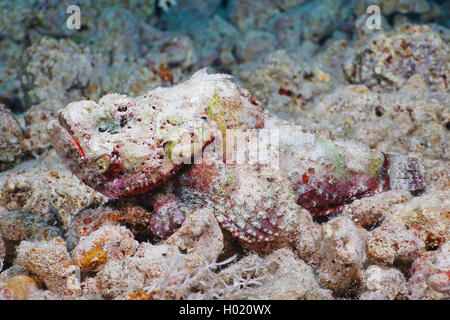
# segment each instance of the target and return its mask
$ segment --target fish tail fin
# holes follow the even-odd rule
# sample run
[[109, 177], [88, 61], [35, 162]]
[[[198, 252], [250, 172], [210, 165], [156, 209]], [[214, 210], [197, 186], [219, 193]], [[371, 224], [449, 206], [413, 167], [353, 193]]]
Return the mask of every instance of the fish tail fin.
[[387, 170], [385, 185], [385, 190], [406, 190], [412, 192], [419, 192], [425, 189], [425, 184], [423, 171], [424, 171], [422, 164], [415, 158], [393, 153], [384, 153], [385, 159], [385, 167]]

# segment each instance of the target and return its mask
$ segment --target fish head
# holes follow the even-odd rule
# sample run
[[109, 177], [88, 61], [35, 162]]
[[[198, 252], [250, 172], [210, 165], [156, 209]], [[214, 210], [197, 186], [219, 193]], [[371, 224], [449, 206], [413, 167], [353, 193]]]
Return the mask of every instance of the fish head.
[[198, 108], [191, 104], [186, 104], [183, 99], [174, 99], [170, 88], [160, 88], [137, 98], [116, 94], [107, 94], [98, 103], [86, 100], [71, 103], [58, 111], [58, 119], [52, 121], [47, 125], [50, 139], [58, 154], [74, 173], [86, 184], [110, 198], [117, 198], [147, 192], [173, 176], [184, 163], [189, 163], [194, 154], [202, 150], [204, 146], [214, 139], [202, 108]]

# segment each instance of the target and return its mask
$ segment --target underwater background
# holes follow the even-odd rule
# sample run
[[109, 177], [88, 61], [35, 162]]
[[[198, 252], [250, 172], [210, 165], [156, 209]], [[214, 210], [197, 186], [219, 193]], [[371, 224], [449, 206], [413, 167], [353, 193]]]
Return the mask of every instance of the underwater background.
[[[450, 174], [449, 160], [450, 125], [449, 56], [450, 0], [127, 0], [61, 0], [0, 0], [0, 299], [368, 299], [448, 299], [450, 292]], [[231, 73], [234, 82], [249, 90], [266, 110], [311, 132], [361, 143], [374, 150], [418, 157], [424, 168], [426, 188], [421, 194], [392, 190], [348, 204], [339, 215], [316, 221], [309, 236], [298, 236], [292, 245], [283, 240], [260, 244], [249, 244], [235, 238], [221, 229], [210, 212], [203, 211], [169, 242], [158, 239], [147, 231], [152, 212], [133, 203], [110, 200], [81, 182], [58, 157], [50, 141], [47, 126], [68, 103], [85, 99], [97, 101], [109, 92], [138, 97], [158, 87], [171, 87], [189, 79], [197, 70], [207, 67], [209, 73]]]

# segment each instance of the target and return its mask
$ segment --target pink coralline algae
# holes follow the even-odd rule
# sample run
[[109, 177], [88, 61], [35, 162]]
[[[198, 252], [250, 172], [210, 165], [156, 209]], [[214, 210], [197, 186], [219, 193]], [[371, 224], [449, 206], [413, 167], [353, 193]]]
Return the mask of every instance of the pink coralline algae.
[[[99, 102], [85, 101], [74, 102], [59, 111], [58, 119], [49, 122], [49, 133], [54, 147], [73, 172], [85, 183], [110, 198], [137, 197], [150, 204], [154, 211], [150, 223], [150, 230], [161, 238], [167, 238], [182, 225], [186, 214], [201, 207], [211, 207], [220, 225], [246, 242], [268, 241], [293, 232], [298, 215], [305, 209], [312, 215], [324, 215], [340, 211], [344, 204], [376, 193], [393, 189], [415, 191], [424, 189], [423, 168], [416, 158], [371, 150], [366, 146], [350, 141], [332, 140], [305, 131], [300, 127], [277, 118], [264, 109], [252, 94], [231, 81], [231, 76], [223, 74], [208, 74], [203, 68], [185, 82], [170, 88], [158, 88], [136, 98], [115, 94], [106, 95]], [[267, 158], [261, 156], [261, 144], [267, 147]], [[229, 148], [229, 142], [243, 140], [242, 144]], [[262, 132], [269, 132], [265, 139]], [[239, 158], [245, 159], [241, 165]]]

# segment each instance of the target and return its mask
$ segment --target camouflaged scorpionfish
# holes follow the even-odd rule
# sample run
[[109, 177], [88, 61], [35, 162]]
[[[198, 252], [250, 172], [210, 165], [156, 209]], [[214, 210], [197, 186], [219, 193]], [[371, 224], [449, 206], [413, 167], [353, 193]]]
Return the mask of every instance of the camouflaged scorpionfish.
[[[301, 208], [308, 210], [311, 215], [324, 215], [339, 211], [344, 205], [356, 199], [392, 189], [420, 190], [424, 188], [422, 169], [416, 158], [374, 151], [354, 142], [335, 140], [331, 141], [304, 131], [299, 126], [291, 125], [265, 111], [251, 94], [231, 81], [231, 76], [223, 74], [208, 74], [203, 68], [185, 82], [170, 88], [158, 88], [136, 98], [115, 94], [107, 94], [99, 102], [85, 101], [74, 102], [59, 111], [59, 120], [50, 121], [49, 130], [53, 145], [72, 171], [85, 183], [110, 198], [136, 196], [150, 200], [154, 211], [150, 227], [157, 236], [166, 238], [181, 225], [187, 213], [201, 206], [212, 206], [219, 223], [233, 234], [248, 242], [273, 240], [281, 234], [291, 232]], [[244, 140], [248, 142], [258, 129], [277, 129], [278, 144], [269, 145], [270, 151], [278, 150], [273, 159], [279, 165], [275, 168], [271, 162], [238, 164], [225, 161], [225, 155], [234, 154], [235, 150], [226, 150], [217, 157], [213, 151], [225, 146], [226, 137], [232, 129], [252, 131]], [[185, 164], [199, 155], [204, 155], [193, 164]], [[246, 157], [254, 150], [247, 144]]]

